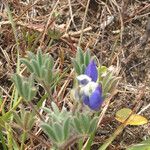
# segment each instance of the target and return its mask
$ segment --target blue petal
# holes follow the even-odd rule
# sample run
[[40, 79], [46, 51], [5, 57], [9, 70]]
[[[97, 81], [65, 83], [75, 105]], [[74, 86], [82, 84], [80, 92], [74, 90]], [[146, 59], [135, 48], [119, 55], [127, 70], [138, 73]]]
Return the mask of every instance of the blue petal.
[[102, 104], [103, 100], [102, 93], [101, 85], [100, 87], [99, 85], [89, 98], [89, 107], [93, 110], [98, 110]]
[[92, 81], [96, 82], [98, 77], [98, 73], [96, 65], [93, 59], [86, 68], [85, 73], [86, 75], [92, 78]]
[[86, 105], [90, 106], [89, 99], [89, 97], [84, 95], [83, 94], [83, 98], [81, 99], [83, 99], [83, 103]]

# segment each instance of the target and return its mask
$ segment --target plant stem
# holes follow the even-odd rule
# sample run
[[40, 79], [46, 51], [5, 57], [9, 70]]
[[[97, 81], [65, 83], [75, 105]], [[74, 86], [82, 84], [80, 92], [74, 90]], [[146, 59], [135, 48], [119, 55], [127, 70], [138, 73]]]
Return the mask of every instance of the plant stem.
[[6, 124], [6, 128], [5, 128], [7, 131], [7, 136], [8, 144], [8, 148], [9, 150], [13, 150], [13, 146], [12, 141], [13, 137], [12, 139], [12, 134], [11, 127]]
[[48, 87], [43, 81], [42, 84], [43, 85], [45, 89], [48, 94], [51, 101], [52, 103], [53, 99], [52, 92], [51, 91], [51, 87]]
[[24, 143], [26, 136], [26, 131], [23, 131], [21, 143], [21, 147], [20, 150], [24, 150]]
[[7, 147], [5, 141], [4, 136], [2, 132], [2, 129], [0, 127], [0, 138], [3, 148], [3, 150], [7, 150]]
[[13, 107], [14, 108], [11, 108], [8, 112], [4, 114], [3, 119], [5, 120], [6, 119], [11, 115], [12, 111], [16, 109], [21, 102], [22, 101], [22, 97], [20, 97], [18, 101], [17, 101]]
[[43, 117], [42, 117], [38, 111], [34, 106], [32, 103], [32, 102], [29, 101], [28, 103], [35, 112], [36, 114], [40, 119], [41, 120], [44, 122], [45, 121]]
[[78, 149], [81, 150], [83, 145], [83, 139], [79, 139], [78, 145]]

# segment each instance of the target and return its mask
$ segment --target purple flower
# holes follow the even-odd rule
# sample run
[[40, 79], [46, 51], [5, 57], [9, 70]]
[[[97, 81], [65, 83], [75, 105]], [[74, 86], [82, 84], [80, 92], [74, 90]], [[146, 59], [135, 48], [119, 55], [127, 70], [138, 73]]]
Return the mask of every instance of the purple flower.
[[90, 82], [85, 86], [81, 88], [82, 98], [84, 104], [88, 106], [89, 106], [90, 109], [94, 110], [98, 110], [102, 104], [103, 100], [102, 94], [102, 90], [100, 85], [98, 83], [94, 82], [90, 81], [92, 82]]
[[98, 77], [98, 73], [96, 65], [94, 61], [95, 60], [91, 60], [89, 64], [85, 70], [85, 73], [84, 74], [88, 76], [92, 79], [92, 81], [96, 82]]
[[101, 86], [97, 83], [96, 82], [98, 77], [98, 73], [96, 65], [93, 59], [89, 64], [85, 70], [85, 74], [79, 75], [77, 78], [77, 79], [79, 82], [80, 91], [79, 94], [84, 104], [88, 106], [90, 109], [94, 110], [98, 110], [102, 104], [103, 102], [102, 90]]

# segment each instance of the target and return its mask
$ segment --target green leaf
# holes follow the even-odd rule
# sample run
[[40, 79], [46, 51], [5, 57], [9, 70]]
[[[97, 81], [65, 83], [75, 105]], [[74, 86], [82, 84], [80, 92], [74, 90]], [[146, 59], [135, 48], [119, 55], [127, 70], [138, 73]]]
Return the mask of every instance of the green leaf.
[[22, 83], [23, 85], [22, 81], [23, 82], [21, 78], [18, 74], [14, 74], [12, 78], [13, 81], [18, 91], [21, 96], [23, 95], [22, 88]]
[[21, 61], [24, 65], [25, 64], [30, 72], [33, 73], [33, 71], [34, 71], [30, 61], [26, 59], [22, 58]]
[[35, 59], [36, 59], [35, 54], [29, 51], [27, 53], [28, 57], [30, 60]]
[[1, 149], [2, 147], [2, 150], [8, 150], [6, 141], [5, 140], [5, 136], [2, 131], [3, 131], [1, 127], [0, 128], [0, 140], [2, 145]]
[[81, 48], [78, 48], [77, 51], [77, 59], [80, 64], [80, 65], [84, 64], [84, 56], [83, 52]]
[[54, 131], [52, 127], [49, 125], [45, 123], [43, 123], [42, 122], [41, 127], [45, 133], [49, 136], [49, 138], [55, 142], [57, 142], [56, 136]]
[[54, 123], [53, 128], [55, 135], [56, 138], [59, 143], [63, 142], [63, 136], [64, 138], [63, 134], [62, 127], [60, 124], [56, 123]]
[[[49, 84], [53, 81], [55, 81], [51, 79], [53, 79], [53, 75], [52, 70], [47, 70], [45, 80], [46, 78], [46, 80]], [[57, 75], [56, 74], [55, 79], [57, 79]]]
[[85, 52], [84, 59], [84, 63], [87, 67], [90, 61], [90, 50], [89, 49]]
[[37, 58], [38, 64], [41, 68], [42, 65], [42, 57], [43, 59], [41, 50], [38, 50], [37, 54]]
[[97, 123], [98, 119], [99, 118], [95, 117], [90, 121], [89, 134], [90, 134], [94, 132], [97, 126]]
[[82, 124], [82, 130], [84, 133], [88, 133], [90, 124], [90, 119], [88, 115], [80, 114], [82, 115], [78, 118], [81, 120], [79, 120]]
[[[48, 70], [44, 67], [46, 66], [42, 66], [40, 72], [40, 76], [42, 80], [46, 79], [46, 78]], [[46, 80], [46, 81], [47, 81], [48, 80]]]
[[116, 83], [117, 84], [119, 78], [114, 78], [116, 77], [112, 78], [106, 85], [104, 90], [103, 88], [103, 93], [106, 94], [111, 91], [112, 88], [115, 87]]
[[63, 138], [65, 141], [68, 137], [70, 128], [70, 118], [67, 118], [64, 123], [63, 130], [64, 133], [62, 134], [64, 135]]
[[102, 66], [99, 68], [99, 72], [102, 76], [102, 74], [107, 73], [108, 68], [106, 66]]
[[17, 111], [13, 111], [13, 115], [16, 122], [16, 123], [22, 127], [23, 127], [23, 125], [22, 121], [20, 117], [16, 112]]
[[111, 72], [110, 72], [103, 78], [102, 85], [103, 89], [107, 88], [107, 86], [112, 78], [113, 76]]
[[29, 86], [29, 83], [26, 81], [24, 81], [22, 87], [23, 95], [22, 95], [28, 102], [30, 99], [29, 91], [31, 90]]
[[40, 67], [36, 61], [35, 60], [31, 60], [32, 67], [34, 71], [35, 75], [38, 75], [36, 76], [40, 77]]
[[50, 67], [52, 67], [50, 62], [50, 58], [47, 56], [44, 57], [43, 67], [47, 68], [48, 70], [53, 68]]
[[73, 121], [75, 129], [79, 132], [77, 133], [82, 133], [81, 125], [79, 119], [78, 119], [75, 117]]
[[51, 55], [48, 55], [49, 59], [49, 63], [48, 66], [47, 66], [49, 70], [52, 70], [54, 66], [54, 61]]
[[52, 110], [46, 107], [43, 107], [43, 110], [47, 113], [51, 114], [52, 112]]
[[33, 86], [30, 92], [30, 95], [29, 100], [32, 100], [36, 95], [37, 91], [38, 90], [34, 87]]
[[59, 114], [60, 112], [60, 111], [57, 105], [55, 104], [57, 103], [52, 102], [51, 105], [53, 110], [55, 114]]
[[86, 64], [82, 64], [81, 67], [81, 74], [84, 74], [86, 66], [84, 65]]
[[80, 75], [81, 73], [81, 69], [79, 65], [76, 60], [72, 59], [72, 62], [74, 67], [77, 74]]

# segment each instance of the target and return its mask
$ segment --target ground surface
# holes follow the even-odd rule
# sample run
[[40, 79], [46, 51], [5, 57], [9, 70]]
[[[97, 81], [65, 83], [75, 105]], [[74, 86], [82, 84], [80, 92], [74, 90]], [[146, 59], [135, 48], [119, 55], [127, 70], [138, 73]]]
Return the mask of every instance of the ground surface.
[[[83, 31], [83, 38], [81, 42], [81, 46], [83, 50], [90, 48], [92, 53], [97, 56], [102, 65], [108, 66], [113, 65], [120, 69], [119, 75], [121, 78], [118, 88], [118, 94], [113, 98], [97, 134], [92, 148], [95, 149], [101, 144], [113, 133], [119, 124], [114, 118], [115, 112], [124, 107], [133, 108], [136, 104], [136, 96], [139, 94], [140, 88], [144, 86], [143, 90], [145, 94], [139, 102], [137, 112], [143, 110], [142, 114], [148, 119], [150, 119], [150, 107], [144, 111], [145, 107], [150, 104], [150, 43], [148, 39], [150, 35], [150, 20], [148, 16], [150, 13], [150, 4], [149, 0], [135, 0], [122, 2], [121, 0], [118, 1], [114, 0], [106, 1], [108, 0], [99, 1], [101, 0], [91, 0], [88, 8]], [[12, 0], [9, 2], [13, 17], [13, 18], [17, 26], [17, 35], [19, 39], [21, 49], [20, 53], [21, 57], [25, 57], [27, 50], [31, 50], [36, 53], [38, 47], [41, 47], [43, 52], [47, 52], [53, 55], [60, 65], [62, 69], [71, 65], [71, 57], [74, 57], [76, 52], [76, 48], [80, 40], [87, 2], [86, 0], [62, 0], [58, 1], [54, 0], [38, 0], [29, 2], [25, 0]], [[8, 20], [7, 13], [4, 6], [0, 1], [0, 87], [3, 98], [7, 97], [6, 105], [9, 105], [9, 90], [12, 84], [10, 80], [11, 75], [15, 72], [16, 64], [16, 43], [10, 23]], [[128, 126], [116, 139], [109, 147], [110, 150], [123, 149], [132, 144], [143, 140], [150, 136], [150, 123], [145, 125], [133, 127], [134, 126]], [[57, 37], [50, 44], [50, 35], [46, 33], [49, 30], [54, 30], [54, 28], [62, 34], [61, 38]], [[30, 34], [30, 40], [26, 38]]]

